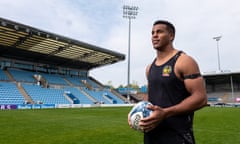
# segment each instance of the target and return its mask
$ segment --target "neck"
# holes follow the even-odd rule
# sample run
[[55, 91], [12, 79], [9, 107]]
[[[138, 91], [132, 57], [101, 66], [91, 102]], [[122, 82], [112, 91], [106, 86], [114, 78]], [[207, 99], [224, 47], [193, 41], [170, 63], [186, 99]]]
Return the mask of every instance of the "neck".
[[170, 57], [176, 53], [174, 52], [178, 51], [172, 47], [168, 47], [168, 48], [161, 50], [157, 50], [157, 59], [163, 59], [169, 57]]

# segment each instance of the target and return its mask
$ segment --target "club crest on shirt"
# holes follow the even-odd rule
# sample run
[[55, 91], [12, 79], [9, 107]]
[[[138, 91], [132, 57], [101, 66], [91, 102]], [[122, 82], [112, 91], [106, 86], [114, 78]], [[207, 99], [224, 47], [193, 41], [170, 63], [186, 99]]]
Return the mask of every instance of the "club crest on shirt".
[[172, 71], [172, 67], [169, 65], [165, 65], [167, 66], [164, 66], [162, 74], [162, 76], [166, 77], [170, 76], [170, 74]]

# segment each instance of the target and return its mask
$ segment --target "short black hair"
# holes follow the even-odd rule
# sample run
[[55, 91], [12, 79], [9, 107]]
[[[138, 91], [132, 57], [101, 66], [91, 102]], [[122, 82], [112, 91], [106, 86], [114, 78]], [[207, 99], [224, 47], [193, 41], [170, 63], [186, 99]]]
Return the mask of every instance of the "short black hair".
[[169, 32], [173, 33], [174, 36], [175, 34], [175, 28], [173, 24], [168, 21], [164, 20], [158, 20], [154, 22], [153, 26], [157, 25], [158, 24], [162, 24], [166, 25]]

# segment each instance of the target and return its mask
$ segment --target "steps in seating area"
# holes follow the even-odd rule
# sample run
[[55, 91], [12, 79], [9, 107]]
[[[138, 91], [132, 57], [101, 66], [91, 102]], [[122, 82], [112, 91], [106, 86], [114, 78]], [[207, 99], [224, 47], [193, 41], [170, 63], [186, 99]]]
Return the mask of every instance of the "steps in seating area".
[[73, 104], [80, 104], [80, 100], [69, 91], [65, 91], [64, 94], [68, 100], [69, 99], [72, 103]]

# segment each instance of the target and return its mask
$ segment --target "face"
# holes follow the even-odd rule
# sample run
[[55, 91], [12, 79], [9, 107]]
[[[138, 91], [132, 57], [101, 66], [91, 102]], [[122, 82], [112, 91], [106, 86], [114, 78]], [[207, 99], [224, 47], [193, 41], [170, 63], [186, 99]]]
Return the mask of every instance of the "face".
[[173, 38], [174, 38], [172, 33], [169, 32], [166, 25], [164, 24], [157, 24], [153, 26], [152, 31], [152, 43], [153, 47], [157, 50], [162, 50], [168, 45], [172, 43]]

